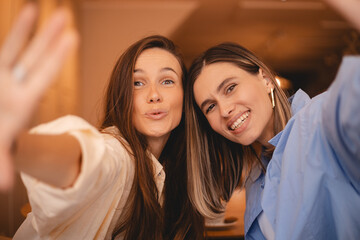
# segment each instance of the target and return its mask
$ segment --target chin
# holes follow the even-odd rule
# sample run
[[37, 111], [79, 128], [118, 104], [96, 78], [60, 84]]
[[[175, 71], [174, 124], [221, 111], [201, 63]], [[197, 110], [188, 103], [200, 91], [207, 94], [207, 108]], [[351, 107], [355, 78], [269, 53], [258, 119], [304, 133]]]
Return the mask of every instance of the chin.
[[157, 138], [158, 136], [158, 138], [166, 136], [170, 134], [172, 132], [170, 131], [164, 131], [164, 129], [162, 129], [158, 131], [156, 130], [150, 131], [145, 134], [149, 137], [153, 137]]
[[241, 138], [237, 138], [229, 139], [232, 141], [236, 143], [240, 144], [244, 146], [248, 146], [254, 143], [255, 141], [254, 139], [250, 137], [246, 137], [246, 139], [243, 135]]
[[237, 142], [237, 143], [242, 145], [245, 146], [249, 146], [254, 142], [247, 142], [243, 143]]

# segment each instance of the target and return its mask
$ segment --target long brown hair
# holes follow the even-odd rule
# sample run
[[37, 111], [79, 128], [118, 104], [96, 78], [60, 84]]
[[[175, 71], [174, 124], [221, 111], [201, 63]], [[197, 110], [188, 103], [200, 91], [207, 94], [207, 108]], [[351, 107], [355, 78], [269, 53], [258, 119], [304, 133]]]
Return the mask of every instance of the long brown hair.
[[[147, 49], [154, 48], [161, 48], [173, 54], [177, 59], [183, 71], [182, 78], [183, 87], [185, 82], [186, 70], [182, 57], [174, 43], [165, 37], [159, 36], [149, 36], [138, 41], [129, 47], [121, 56], [118, 60], [112, 72], [106, 95], [105, 110], [105, 117], [101, 127], [103, 129], [114, 125], [118, 128], [122, 138], [127, 142], [122, 145], [129, 146], [127, 150], [133, 157], [135, 164], [135, 174], [133, 183], [128, 202], [129, 210], [125, 213], [125, 217], [124, 221], [119, 222], [117, 227], [113, 233], [113, 238], [120, 233], [124, 233], [125, 239], [164, 239], [172, 235], [174, 239], [177, 235], [184, 236], [193, 234], [192, 227], [202, 220], [193, 210], [187, 196], [186, 188], [177, 188], [177, 192], [171, 191], [171, 185], [182, 184], [186, 186], [186, 170], [185, 149], [184, 145], [185, 137], [183, 133], [184, 124], [182, 120], [179, 126], [172, 132], [159, 160], [164, 165], [166, 176], [164, 191], [165, 195], [164, 207], [162, 209], [159, 203], [159, 194], [155, 183], [152, 162], [147, 150], [148, 146], [145, 136], [136, 130], [133, 124], [133, 75], [136, 61], [142, 52]], [[190, 214], [186, 216], [180, 212], [176, 212], [179, 207], [184, 211], [185, 207]], [[169, 167], [178, 165], [185, 172], [178, 172], [178, 169]], [[193, 221], [189, 221], [190, 217], [197, 218]], [[174, 201], [172, 194], [177, 197]], [[182, 219], [180, 223], [175, 221], [178, 221]], [[118, 141], [122, 141], [120, 137]], [[201, 223], [197, 226], [201, 227]]]
[[274, 73], [258, 58], [253, 53], [241, 46], [235, 43], [223, 43], [209, 49], [195, 59], [190, 68], [185, 91], [185, 103], [186, 121], [188, 174], [189, 179], [188, 184], [189, 197], [194, 205], [201, 214], [208, 217], [214, 217], [215, 214], [224, 210], [223, 205], [223, 201], [228, 201], [236, 187], [241, 186], [246, 178], [242, 173], [249, 173], [252, 167], [256, 165], [262, 166], [261, 162], [251, 147], [247, 147], [230, 141], [217, 133], [213, 130], [202, 112], [195, 102], [193, 90], [194, 84], [204, 66], [219, 62], [226, 62], [234, 64], [249, 73], [254, 74], [258, 74], [260, 67], [274, 85], [274, 92], [276, 105], [274, 111], [274, 130], [275, 134], [282, 130], [291, 116], [290, 106], [286, 95], [276, 82]]

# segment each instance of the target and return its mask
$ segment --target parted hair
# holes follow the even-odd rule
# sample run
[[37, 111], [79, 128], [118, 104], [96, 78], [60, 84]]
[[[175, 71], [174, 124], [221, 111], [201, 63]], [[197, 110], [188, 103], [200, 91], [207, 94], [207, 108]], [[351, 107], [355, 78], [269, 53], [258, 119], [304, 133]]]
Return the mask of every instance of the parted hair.
[[116, 126], [119, 130], [121, 137], [127, 143], [122, 142], [135, 161], [135, 175], [125, 214], [125, 220], [118, 222], [113, 234], [113, 238], [120, 234], [124, 235], [124, 239], [183, 239], [187, 238], [194, 239], [202, 238], [203, 234], [202, 218], [193, 208], [187, 196], [186, 151], [185, 147], [184, 120], [182, 119], [178, 127], [173, 130], [163, 150], [159, 160], [164, 166], [166, 177], [164, 189], [164, 202], [162, 207], [159, 203], [159, 193], [155, 183], [152, 162], [148, 152], [148, 144], [145, 137], [133, 126], [133, 94], [134, 88], [133, 75], [136, 62], [141, 53], [147, 49], [158, 48], [165, 50], [174, 55], [182, 68], [182, 84], [185, 85], [186, 70], [183, 59], [178, 49], [172, 41], [162, 36], [155, 35], [144, 38], [131, 45], [119, 58], [112, 72], [107, 90], [105, 104], [105, 117], [102, 124], [101, 130], [111, 126]]
[[[227, 202], [236, 188], [242, 186], [246, 180], [249, 173], [254, 166], [259, 165], [264, 169], [252, 146], [243, 146], [237, 143], [230, 141], [214, 131], [209, 124], [206, 118], [196, 103], [193, 90], [194, 84], [204, 67], [213, 63], [224, 62], [230, 63], [251, 74], [258, 74], [260, 67], [274, 85], [274, 95], [276, 104], [274, 110], [274, 133], [276, 134], [282, 130], [291, 116], [290, 106], [286, 95], [276, 82], [274, 73], [257, 57], [252, 52], [241, 46], [235, 43], [223, 43], [208, 49], [194, 60], [189, 70], [185, 91], [185, 100], [187, 147], [187, 153], [188, 189], [189, 197], [192, 203], [203, 216], [211, 218], [216, 216], [220, 212], [224, 211], [224, 202]], [[270, 149], [270, 155], [274, 149]]]

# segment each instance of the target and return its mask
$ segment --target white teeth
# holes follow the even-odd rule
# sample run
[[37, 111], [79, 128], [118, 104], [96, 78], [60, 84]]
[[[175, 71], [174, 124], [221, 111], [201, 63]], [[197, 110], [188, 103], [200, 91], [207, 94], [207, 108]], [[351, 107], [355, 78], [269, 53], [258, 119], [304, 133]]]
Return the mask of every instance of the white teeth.
[[240, 127], [241, 125], [242, 127], [242, 125], [248, 117], [249, 115], [249, 111], [246, 112], [239, 117], [231, 126], [231, 128], [230, 126], [231, 130], [234, 130]]

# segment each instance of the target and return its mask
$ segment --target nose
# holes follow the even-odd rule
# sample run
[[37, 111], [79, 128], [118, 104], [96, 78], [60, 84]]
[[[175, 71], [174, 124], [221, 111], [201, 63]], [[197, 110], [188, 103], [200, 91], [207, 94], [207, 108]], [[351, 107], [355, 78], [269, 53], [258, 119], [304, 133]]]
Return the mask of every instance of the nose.
[[223, 102], [224, 103], [219, 103], [219, 105], [221, 116], [226, 118], [229, 117], [234, 110], [234, 104]]
[[162, 100], [161, 94], [159, 92], [156, 86], [151, 86], [149, 90], [148, 97], [147, 96], [147, 101], [148, 103], [152, 103], [161, 102]]

